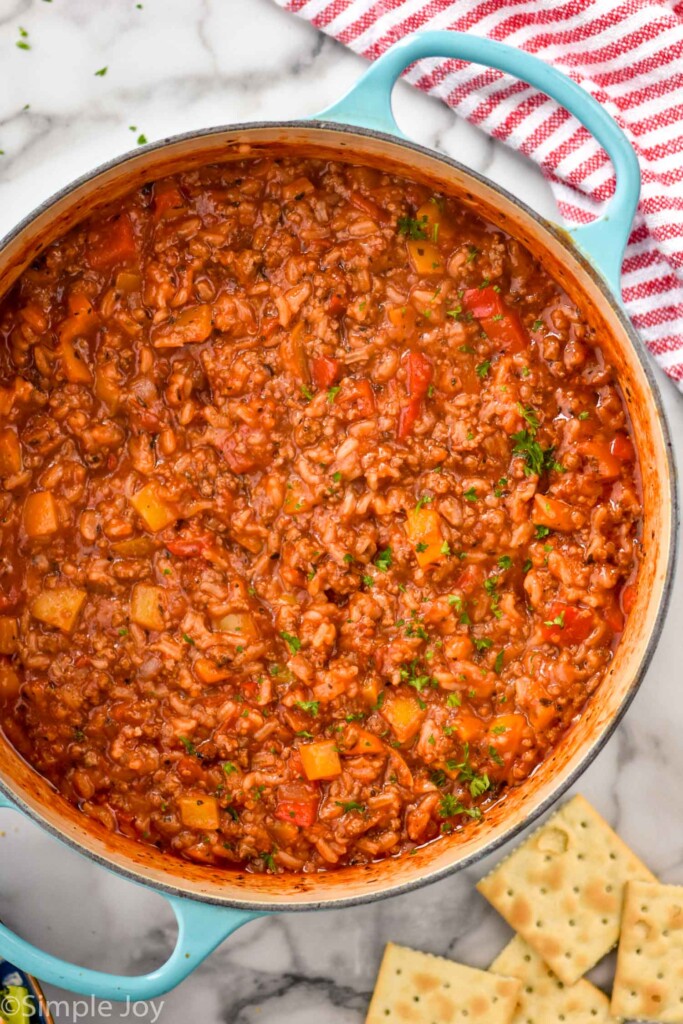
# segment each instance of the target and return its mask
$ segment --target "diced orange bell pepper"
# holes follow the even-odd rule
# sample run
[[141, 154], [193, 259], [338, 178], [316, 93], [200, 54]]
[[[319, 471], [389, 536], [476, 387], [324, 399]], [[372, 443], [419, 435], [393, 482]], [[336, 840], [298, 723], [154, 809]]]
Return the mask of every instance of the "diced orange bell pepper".
[[545, 620], [541, 628], [544, 639], [558, 645], [570, 644], [583, 642], [591, 633], [595, 624], [594, 614], [590, 609], [579, 607], [560, 601], [554, 601], [548, 607]]
[[179, 519], [176, 511], [159, 495], [157, 485], [152, 481], [146, 485], [128, 500], [143, 520], [147, 528], [153, 532], [158, 532]]
[[132, 592], [130, 604], [130, 616], [131, 620], [145, 629], [157, 631], [163, 631], [165, 624], [164, 618], [165, 598], [165, 593], [162, 587], [146, 583], [136, 583]]
[[532, 522], [536, 525], [542, 525], [558, 531], [572, 531], [576, 529], [575, 518], [575, 509], [568, 503], [545, 494], [535, 494], [532, 512]]
[[258, 635], [258, 631], [252, 615], [248, 612], [232, 612], [224, 615], [214, 621], [214, 628], [218, 631], [235, 635], [246, 640], [254, 640]]
[[549, 697], [544, 685], [538, 678], [523, 677], [516, 683], [516, 691], [518, 702], [524, 707], [529, 723], [536, 733], [541, 733], [557, 718], [559, 713], [554, 703]]
[[403, 744], [413, 738], [420, 728], [425, 712], [420, 706], [416, 697], [412, 693], [398, 691], [389, 695], [382, 704], [381, 713], [384, 718], [389, 724], [394, 732], [399, 743]]
[[393, 307], [389, 309], [387, 315], [392, 326], [391, 331], [392, 337], [397, 340], [404, 340], [411, 336], [415, 329], [417, 318], [417, 312], [411, 304], [406, 306]]
[[444, 558], [442, 551], [443, 540], [440, 530], [440, 521], [438, 513], [434, 510], [423, 506], [409, 510], [407, 514], [406, 531], [408, 537], [415, 550], [416, 558], [420, 567], [425, 567]]
[[187, 828], [210, 831], [218, 829], [220, 825], [218, 800], [214, 797], [202, 793], [195, 796], [182, 797], [178, 800], [182, 823]]
[[154, 348], [178, 348], [188, 344], [200, 343], [206, 341], [211, 335], [213, 328], [213, 312], [211, 304], [202, 304], [185, 309], [179, 316], [172, 321], [162, 325], [154, 332], [153, 341]]
[[338, 378], [341, 366], [338, 360], [330, 357], [322, 356], [311, 359], [311, 375], [313, 383], [317, 389], [323, 390], [332, 386]]
[[27, 536], [33, 539], [52, 535], [59, 530], [59, 522], [57, 508], [53, 495], [50, 491], [39, 491], [29, 494], [25, 499], [23, 511], [23, 525]]
[[290, 822], [300, 827], [308, 827], [314, 824], [317, 818], [320, 798], [320, 792], [318, 786], [312, 783], [301, 782], [285, 783], [278, 787], [276, 808], [274, 813], [276, 818], [283, 821]]
[[89, 232], [88, 241], [87, 258], [90, 266], [94, 269], [103, 269], [134, 258], [137, 254], [136, 244], [132, 224], [128, 215], [123, 213], [95, 227]]
[[303, 745], [298, 749], [306, 776], [311, 781], [332, 778], [341, 774], [342, 768], [335, 740], [321, 740]]
[[22, 466], [22, 455], [20, 443], [17, 434], [10, 426], [0, 431], [0, 476], [3, 477], [13, 475], [21, 472]]
[[437, 275], [444, 273], [444, 264], [439, 250], [433, 242], [417, 239], [409, 239], [407, 243], [408, 253], [415, 272], [423, 276]]
[[168, 180], [155, 183], [153, 189], [153, 205], [155, 222], [164, 219], [172, 219], [182, 213], [185, 205], [185, 200], [178, 186], [173, 182]]
[[12, 700], [18, 696], [21, 688], [21, 680], [19, 674], [11, 663], [5, 658], [0, 661], [0, 701]]
[[463, 308], [480, 322], [483, 329], [490, 340], [512, 354], [523, 351], [529, 347], [529, 336], [517, 313], [506, 306], [500, 294], [491, 285], [483, 288], [468, 289], [464, 293], [462, 301]]
[[480, 719], [474, 715], [459, 711], [454, 723], [454, 729], [461, 743], [466, 744], [470, 744], [478, 740], [483, 734], [485, 730], [485, 723]]
[[0, 616], [0, 653], [6, 655], [12, 655], [18, 650], [18, 626], [16, 618], [9, 616]]
[[524, 715], [516, 713], [495, 716], [490, 722], [488, 741], [494, 748], [500, 756], [515, 756], [521, 748], [522, 741], [528, 729], [528, 724]]
[[343, 756], [358, 756], [384, 753], [385, 749], [383, 741], [376, 735], [368, 730], [355, 726], [356, 740], [353, 746], [342, 751]]
[[71, 633], [75, 627], [78, 617], [86, 599], [86, 591], [77, 588], [67, 587], [62, 587], [42, 591], [33, 601], [30, 608], [32, 616], [45, 624], [57, 628], [66, 633]]
[[65, 376], [70, 383], [77, 383], [88, 384], [92, 382], [92, 374], [87, 364], [81, 356], [72, 341], [61, 340], [59, 349], [62, 363], [62, 368]]

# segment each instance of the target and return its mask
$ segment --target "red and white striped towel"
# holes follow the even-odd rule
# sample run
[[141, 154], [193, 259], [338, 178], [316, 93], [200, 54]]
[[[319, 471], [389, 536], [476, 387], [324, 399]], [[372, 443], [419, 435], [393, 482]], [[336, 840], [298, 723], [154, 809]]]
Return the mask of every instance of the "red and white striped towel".
[[[643, 179], [642, 200], [623, 264], [623, 294], [631, 318], [657, 362], [683, 391], [683, 0], [410, 0], [275, 0], [281, 6], [296, 13], [372, 61], [396, 40], [419, 29], [458, 29], [521, 47], [563, 70], [595, 96], [625, 129], [639, 156]], [[569, 222], [588, 222], [615, 188], [610, 161], [586, 130], [551, 99], [495, 70], [454, 61], [432, 60], [417, 63], [406, 76], [412, 83], [445, 101], [460, 115], [537, 161], [551, 182], [562, 216]]]

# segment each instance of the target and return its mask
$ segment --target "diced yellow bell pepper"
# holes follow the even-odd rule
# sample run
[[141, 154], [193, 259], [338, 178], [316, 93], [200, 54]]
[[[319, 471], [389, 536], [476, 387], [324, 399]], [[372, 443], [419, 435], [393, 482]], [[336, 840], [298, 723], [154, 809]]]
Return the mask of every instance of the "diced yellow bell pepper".
[[165, 596], [163, 588], [152, 584], [138, 583], [133, 588], [130, 604], [130, 617], [132, 621], [146, 629], [159, 631], [163, 630], [165, 625], [164, 618]]
[[151, 554], [155, 548], [155, 543], [149, 536], [138, 536], [111, 543], [111, 550], [117, 555], [123, 558], [132, 558], [145, 557]]
[[9, 700], [18, 696], [21, 686], [21, 680], [16, 670], [8, 660], [0, 660], [0, 700]]
[[139, 273], [127, 270], [123, 270], [116, 275], [115, 282], [116, 291], [127, 294], [139, 291], [142, 285], [142, 279]]
[[182, 797], [178, 800], [182, 822], [186, 827], [199, 830], [215, 830], [219, 828], [219, 806], [216, 798], [202, 793], [191, 797]]
[[415, 271], [422, 276], [427, 276], [444, 273], [444, 264], [440, 252], [434, 243], [420, 239], [410, 239], [407, 243], [408, 252]]
[[341, 774], [342, 767], [338, 751], [334, 740], [320, 740], [301, 746], [299, 750], [305, 774], [310, 781], [332, 778]]
[[415, 550], [416, 557], [419, 565], [424, 567], [440, 560], [444, 557], [442, 552], [443, 540], [440, 530], [440, 519], [438, 514], [435, 510], [423, 506], [409, 510], [407, 514], [406, 533]]
[[225, 615], [215, 621], [214, 628], [218, 631], [233, 634], [248, 640], [254, 639], [257, 635], [257, 631], [252, 615], [246, 612], [234, 612]]
[[563, 501], [544, 494], [535, 494], [532, 512], [532, 522], [536, 525], [542, 525], [560, 531], [573, 531], [576, 527], [573, 506]]
[[92, 375], [90, 370], [85, 362], [80, 356], [73, 342], [67, 339], [62, 339], [59, 346], [59, 350], [62, 362], [62, 369], [68, 381], [72, 383], [81, 383], [88, 384], [92, 382]]
[[16, 618], [9, 616], [0, 616], [0, 653], [6, 655], [11, 655], [15, 653], [18, 647], [18, 626]]
[[193, 667], [195, 673], [201, 682], [208, 684], [214, 684], [230, 678], [232, 674], [230, 667], [220, 668], [210, 658], [200, 657], [195, 660]]
[[404, 743], [410, 740], [420, 729], [425, 712], [420, 706], [415, 696], [409, 693], [397, 692], [386, 699], [381, 708], [381, 714], [389, 724], [394, 732], [399, 743]]
[[30, 538], [38, 538], [52, 535], [58, 531], [59, 523], [56, 504], [52, 493], [48, 491], [37, 491], [28, 495], [25, 500], [23, 512], [23, 524], [26, 535]]
[[108, 409], [110, 413], [114, 413], [118, 409], [121, 398], [121, 389], [118, 382], [115, 364], [110, 362], [99, 365], [95, 372], [95, 382], [94, 389], [95, 393]]
[[5, 477], [21, 472], [22, 466], [22, 460], [21, 447], [17, 435], [13, 429], [8, 427], [0, 431], [0, 476]]
[[69, 587], [60, 587], [41, 592], [32, 602], [31, 611], [32, 615], [41, 622], [59, 629], [66, 633], [71, 633], [75, 627], [79, 615], [87, 596], [85, 590]]
[[178, 516], [175, 510], [159, 495], [157, 485], [151, 481], [129, 499], [131, 503], [143, 520], [150, 531], [157, 532], [177, 521]]

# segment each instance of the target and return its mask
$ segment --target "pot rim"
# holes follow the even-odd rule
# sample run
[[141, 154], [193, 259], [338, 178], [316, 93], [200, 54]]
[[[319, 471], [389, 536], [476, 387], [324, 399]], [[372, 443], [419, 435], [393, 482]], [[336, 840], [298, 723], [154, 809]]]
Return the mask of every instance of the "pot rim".
[[[512, 823], [480, 848], [441, 867], [426, 871], [418, 877], [369, 892], [343, 897], [321, 898], [295, 902], [242, 899], [186, 890], [169, 882], [148, 879], [141, 864], [136, 870], [116, 863], [115, 855], [109, 857], [88, 848], [46, 820], [0, 779], [0, 790], [32, 820], [48, 833], [97, 864], [131, 881], [163, 894], [202, 903], [262, 913], [277, 912], [303, 912], [319, 909], [340, 909], [404, 894], [463, 870], [492, 853], [527, 829], [552, 807], [589, 767], [603, 749], [624, 717], [641, 685], [660, 639], [672, 592], [679, 545], [680, 511], [671, 433], [654, 370], [644, 346], [619, 300], [599, 270], [578, 247], [567, 230], [555, 225], [497, 183], [448, 156], [414, 141], [374, 129], [320, 119], [297, 119], [282, 121], [265, 121], [223, 125], [176, 134], [119, 155], [78, 177], [50, 196], [24, 217], [0, 239], [0, 253], [40, 216], [49, 212], [50, 208], [104, 173], [123, 167], [139, 156], [162, 152], [171, 146], [227, 133], [297, 129], [332, 132], [344, 136], [370, 138], [437, 160], [500, 195], [530, 218], [542, 232], [549, 234], [585, 272], [608, 301], [613, 314], [634, 349], [652, 398], [662, 434], [669, 483], [670, 517], [670, 544], [659, 605], [647, 642], [631, 684], [617, 710], [568, 775], [558, 783], [523, 820]], [[344, 868], [334, 872], [341, 880]]]

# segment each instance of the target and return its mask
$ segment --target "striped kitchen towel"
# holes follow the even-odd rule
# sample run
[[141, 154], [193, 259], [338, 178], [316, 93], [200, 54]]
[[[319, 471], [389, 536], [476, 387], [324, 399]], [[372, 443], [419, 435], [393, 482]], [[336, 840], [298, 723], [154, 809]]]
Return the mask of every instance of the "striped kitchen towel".
[[[404, 35], [423, 29], [456, 29], [495, 39], [524, 49], [557, 66], [592, 93], [618, 121], [637, 150], [644, 180], [639, 211], [623, 263], [623, 294], [631, 319], [659, 364], [683, 392], [683, 0], [403, 0], [275, 0], [281, 7], [296, 13], [372, 61]], [[608, 158], [585, 129], [551, 99], [495, 70], [456, 61], [434, 60], [418, 62], [406, 75], [410, 82], [447, 102], [458, 114], [537, 161], [550, 181], [560, 210], [567, 222], [580, 223], [590, 221], [614, 189], [614, 178]]]

